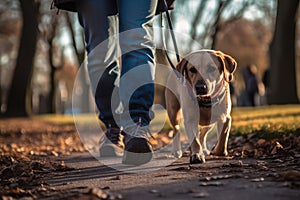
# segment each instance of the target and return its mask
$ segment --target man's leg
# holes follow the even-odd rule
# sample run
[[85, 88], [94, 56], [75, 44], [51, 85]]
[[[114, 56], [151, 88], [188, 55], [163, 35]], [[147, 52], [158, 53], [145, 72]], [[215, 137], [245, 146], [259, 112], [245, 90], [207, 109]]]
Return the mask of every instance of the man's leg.
[[118, 41], [114, 35], [118, 33], [118, 23], [116, 2], [113, 0], [80, 0], [78, 3], [78, 15], [80, 23], [83, 26], [85, 35], [86, 47], [88, 54], [88, 69], [92, 90], [98, 110], [100, 110], [99, 119], [103, 121], [107, 129], [106, 134], [107, 138], [103, 141], [110, 142], [117, 145], [107, 145], [100, 149], [100, 154], [109, 156], [119, 152], [114, 151], [117, 150], [122, 150], [114, 148], [117, 146], [122, 147], [120, 136], [120, 131], [116, 121], [114, 118], [115, 114], [113, 113], [118, 105], [117, 99], [113, 105], [111, 100], [112, 96], [112, 93], [115, 87], [117, 77], [119, 72], [118, 49]]
[[[132, 164], [142, 164], [150, 161], [152, 154], [152, 148], [147, 138], [150, 133], [148, 125], [149, 125], [151, 119], [150, 112], [154, 98], [154, 81], [155, 65], [154, 54], [153, 31], [153, 19], [157, 3], [157, 0], [125, 0], [118, 0], [120, 39], [120, 46], [122, 53], [122, 67], [120, 85], [120, 97], [123, 107], [123, 112], [121, 115], [121, 124], [124, 128], [124, 133], [131, 136], [129, 137], [125, 137], [125, 154], [123, 158], [123, 163]], [[129, 152], [133, 153], [131, 156]]]

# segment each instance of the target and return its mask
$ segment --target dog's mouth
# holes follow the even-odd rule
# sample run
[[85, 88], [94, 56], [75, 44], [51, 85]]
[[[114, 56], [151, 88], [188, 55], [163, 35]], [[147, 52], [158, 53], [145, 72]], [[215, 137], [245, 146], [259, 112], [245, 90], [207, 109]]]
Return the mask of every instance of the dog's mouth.
[[[217, 103], [222, 99], [223, 99], [225, 92], [225, 88], [223, 84], [218, 84], [218, 86], [213, 85], [215, 84], [210, 84], [210, 87], [208, 87], [205, 83], [205, 86], [198, 83], [195, 87], [196, 94], [196, 98], [200, 107], [209, 107], [213, 106], [213, 104]], [[204, 84], [203, 81], [201, 84]]]
[[204, 96], [198, 95], [196, 97], [198, 102], [200, 102], [204, 104], [206, 104], [211, 103], [211, 99], [212, 99], [210, 95], [206, 96], [208, 95]]
[[197, 101], [200, 107], [210, 107], [211, 103], [211, 96], [212, 96], [209, 91], [211, 91], [211, 88], [204, 82], [206, 81], [198, 81], [195, 86], [195, 90]]

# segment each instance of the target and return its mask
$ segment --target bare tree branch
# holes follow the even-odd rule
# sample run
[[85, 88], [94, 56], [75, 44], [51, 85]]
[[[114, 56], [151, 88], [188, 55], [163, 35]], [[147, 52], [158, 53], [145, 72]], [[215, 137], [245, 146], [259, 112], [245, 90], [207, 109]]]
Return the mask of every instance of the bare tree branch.
[[207, 1], [201, 1], [200, 6], [199, 4], [198, 8], [196, 12], [196, 15], [193, 21], [192, 22], [192, 27], [190, 33], [192, 39], [196, 39], [197, 30], [196, 29], [197, 25], [201, 20], [204, 12], [203, 12], [205, 7], [207, 3]]

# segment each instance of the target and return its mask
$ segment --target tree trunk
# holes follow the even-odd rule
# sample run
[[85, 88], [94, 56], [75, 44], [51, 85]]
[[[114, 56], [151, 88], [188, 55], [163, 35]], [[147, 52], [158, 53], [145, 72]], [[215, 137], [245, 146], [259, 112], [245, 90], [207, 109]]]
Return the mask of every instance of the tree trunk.
[[[82, 70], [82, 71], [80, 74], [80, 83], [82, 88], [81, 103], [80, 108], [82, 113], [86, 113], [90, 112], [90, 89], [90, 85], [87, 72], [86, 70]], [[67, 12], [66, 14], [67, 24], [69, 28], [71, 35], [72, 42], [75, 50], [79, 67], [81, 67], [81, 65], [84, 61], [85, 57], [85, 49], [79, 49], [76, 43], [76, 35], [74, 29], [74, 28], [72, 25], [72, 20], [69, 14]], [[84, 38], [82, 33], [82, 41], [84, 44]]]
[[54, 65], [52, 55], [53, 57], [53, 37], [51, 41], [49, 41], [49, 47], [48, 54], [49, 58], [50, 72], [50, 87], [49, 98], [48, 109], [47, 109], [49, 113], [55, 113], [56, 107], [56, 103], [55, 99], [56, 95], [55, 96], [56, 92], [55, 75], [57, 69]]
[[7, 108], [5, 115], [8, 117], [21, 117], [28, 116], [26, 105], [26, 96], [27, 90], [30, 85], [31, 78], [34, 58], [35, 54], [37, 40], [38, 30], [38, 23], [39, 3], [34, 0], [19, 0], [22, 12], [23, 22], [22, 32], [21, 36], [20, 43], [16, 65], [13, 76], [11, 87], [8, 95]]
[[273, 104], [291, 104], [299, 102], [297, 95], [296, 73], [295, 60], [295, 41], [296, 23], [296, 19], [299, 2], [299, 0], [278, 0], [277, 16], [274, 35], [270, 47], [270, 93], [268, 96], [268, 103]]
[[220, 0], [218, 6], [216, 14], [216, 17], [214, 23], [212, 24], [211, 31], [211, 43], [210, 47], [211, 49], [215, 49], [216, 44], [216, 40], [218, 32], [219, 32], [221, 27], [220, 28], [220, 23], [221, 15], [224, 9], [229, 3], [229, 1], [225, 1], [225, 2], [221, 0]]
[[47, 111], [50, 113], [55, 113], [56, 111], [56, 95], [57, 89], [56, 85], [55, 78], [56, 71], [62, 68], [64, 61], [63, 54], [63, 50], [61, 53], [61, 61], [59, 65], [60, 66], [55, 66], [53, 60], [55, 48], [54, 47], [54, 40], [58, 26], [58, 17], [56, 16], [52, 16], [52, 28], [49, 32], [49, 34], [47, 40], [49, 47], [48, 52], [48, 56], [50, 68], [50, 89], [48, 98], [49, 102], [47, 106], [48, 106]]

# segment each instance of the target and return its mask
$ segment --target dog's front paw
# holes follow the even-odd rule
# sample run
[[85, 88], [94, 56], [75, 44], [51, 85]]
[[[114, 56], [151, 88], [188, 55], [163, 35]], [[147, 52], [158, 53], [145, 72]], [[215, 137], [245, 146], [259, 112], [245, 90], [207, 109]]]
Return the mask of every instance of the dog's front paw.
[[198, 155], [200, 154], [197, 154], [190, 156], [190, 164], [201, 164], [206, 162], [205, 159], [205, 157], [203, 156]]
[[226, 151], [213, 151], [209, 154], [211, 155], [216, 156], [228, 156], [228, 152]]
[[172, 152], [172, 155], [176, 158], [181, 158], [183, 154], [181, 150], [176, 151]]
[[205, 155], [207, 156], [211, 154], [210, 150], [206, 149], [203, 149], [204, 156]]

